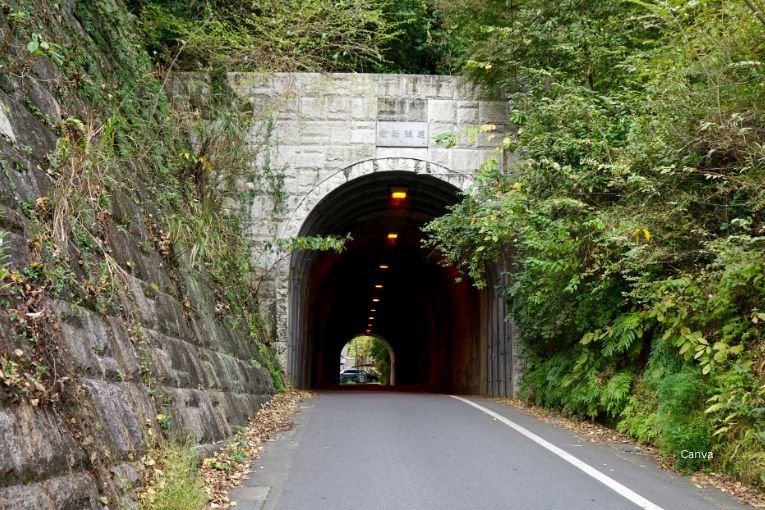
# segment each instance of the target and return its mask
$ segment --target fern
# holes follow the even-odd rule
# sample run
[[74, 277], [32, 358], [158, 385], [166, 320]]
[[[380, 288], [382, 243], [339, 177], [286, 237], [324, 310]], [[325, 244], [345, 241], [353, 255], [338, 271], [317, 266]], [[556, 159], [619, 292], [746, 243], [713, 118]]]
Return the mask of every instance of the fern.
[[613, 417], [618, 415], [623, 409], [629, 397], [634, 377], [632, 373], [624, 371], [616, 374], [611, 378], [605, 386], [600, 396], [600, 405], [605, 408], [606, 412]]
[[603, 341], [602, 353], [605, 357], [610, 358], [629, 351], [637, 339], [642, 338], [644, 331], [641, 322], [641, 315], [639, 311], [618, 316], [610, 327], [606, 329], [607, 333]]

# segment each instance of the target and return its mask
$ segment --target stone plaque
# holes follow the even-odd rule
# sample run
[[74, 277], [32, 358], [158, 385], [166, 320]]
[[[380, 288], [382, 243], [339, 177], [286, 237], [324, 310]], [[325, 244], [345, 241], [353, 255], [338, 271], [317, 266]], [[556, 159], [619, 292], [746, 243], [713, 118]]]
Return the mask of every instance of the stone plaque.
[[409, 122], [377, 121], [376, 145], [383, 147], [428, 147], [428, 122]]

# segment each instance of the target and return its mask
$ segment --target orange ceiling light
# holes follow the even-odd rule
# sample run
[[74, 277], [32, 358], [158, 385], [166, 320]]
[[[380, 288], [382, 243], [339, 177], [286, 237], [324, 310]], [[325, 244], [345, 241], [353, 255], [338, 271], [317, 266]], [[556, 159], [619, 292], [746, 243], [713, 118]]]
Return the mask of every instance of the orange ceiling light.
[[384, 270], [389, 269], [389, 266], [385, 264], [381, 264], [380, 266], [379, 264], [379, 269], [380, 269]]
[[378, 310], [374, 309], [370, 309], [370, 312], [375, 312]]
[[381, 284], [376, 284], [373, 286], [377, 289], [382, 289], [383, 287], [383, 285]]
[[395, 240], [398, 239], [399, 234], [397, 233], [392, 232], [387, 234], [387, 239], [391, 240]]
[[407, 198], [408, 192], [407, 188], [403, 187], [392, 187], [391, 190], [391, 198], [394, 200], [403, 200]]
[[378, 302], [381, 300], [378, 298], [374, 298], [373, 297], [372, 302]]

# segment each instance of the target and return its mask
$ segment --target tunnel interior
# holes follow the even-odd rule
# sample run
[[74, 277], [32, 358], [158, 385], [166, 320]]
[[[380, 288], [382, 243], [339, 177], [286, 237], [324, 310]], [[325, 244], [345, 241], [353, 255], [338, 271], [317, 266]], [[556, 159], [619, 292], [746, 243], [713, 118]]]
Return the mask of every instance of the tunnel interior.
[[326, 388], [338, 385], [340, 351], [348, 341], [359, 334], [377, 335], [386, 339], [396, 359], [394, 377], [396, 388], [441, 392], [484, 393], [486, 349], [481, 317], [485, 317], [485, 296], [466, 281], [459, 281], [455, 269], [440, 266], [438, 253], [421, 245], [423, 224], [445, 212], [447, 207], [459, 200], [459, 189], [446, 182], [426, 174], [390, 171], [376, 173], [351, 180], [329, 194], [314, 208], [302, 227], [300, 235], [352, 235], [343, 253], [306, 251], [293, 254], [290, 269], [290, 317], [289, 372], [296, 387]]

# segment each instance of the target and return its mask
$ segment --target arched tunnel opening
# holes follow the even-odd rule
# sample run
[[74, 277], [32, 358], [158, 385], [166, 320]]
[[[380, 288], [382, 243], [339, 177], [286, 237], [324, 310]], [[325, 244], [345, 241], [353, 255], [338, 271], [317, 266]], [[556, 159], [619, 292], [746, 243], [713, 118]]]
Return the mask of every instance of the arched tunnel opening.
[[[360, 335], [376, 335], [386, 340], [396, 361], [392, 377], [398, 390], [412, 389], [422, 391], [470, 393], [491, 393], [491, 358], [487, 339], [492, 333], [487, 323], [490, 313], [489, 301], [497, 299], [490, 292], [478, 291], [465, 280], [460, 281], [454, 268], [440, 266], [438, 253], [422, 247], [422, 225], [445, 212], [448, 206], [458, 201], [460, 189], [431, 175], [400, 171], [384, 171], [356, 178], [335, 189], [318, 203], [303, 224], [300, 235], [352, 235], [343, 253], [303, 251], [292, 255], [290, 270], [290, 309], [288, 371], [293, 384], [302, 388], [339, 388], [340, 374], [338, 369], [341, 350], [348, 340]], [[493, 323], [502, 323], [505, 314], [501, 311]]]

